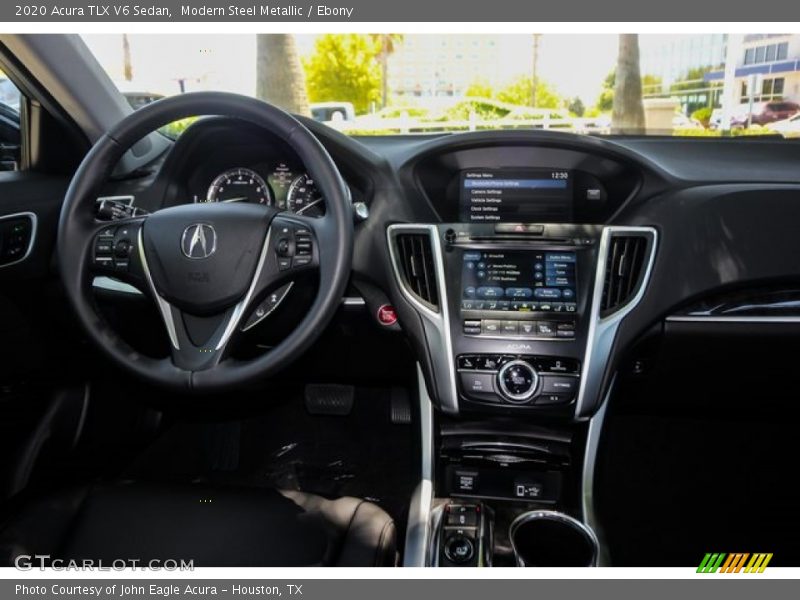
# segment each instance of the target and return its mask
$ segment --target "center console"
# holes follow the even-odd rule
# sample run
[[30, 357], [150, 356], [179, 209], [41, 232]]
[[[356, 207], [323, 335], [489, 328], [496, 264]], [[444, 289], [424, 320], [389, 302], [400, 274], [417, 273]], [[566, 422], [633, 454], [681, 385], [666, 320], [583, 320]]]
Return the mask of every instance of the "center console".
[[536, 540], [548, 540], [565, 552], [562, 563], [595, 565], [599, 555], [597, 540], [588, 524], [583, 498], [589, 452], [596, 444], [589, 421], [601, 405], [617, 326], [642, 297], [655, 254], [656, 232], [652, 228], [607, 226], [601, 223], [577, 223], [587, 202], [603, 201], [607, 191], [567, 169], [516, 168], [469, 168], [458, 173], [458, 222], [390, 225], [387, 233], [393, 271], [402, 295], [419, 318], [426, 358], [421, 368], [423, 407], [429, 400], [438, 410], [431, 426], [428, 469], [431, 488], [431, 510], [426, 514], [425, 565], [468, 566], [546, 564], [551, 553]]
[[450, 329], [457, 379], [459, 409], [465, 411], [501, 411], [546, 412], [567, 415], [573, 413], [578, 395], [588, 329], [587, 316], [600, 228], [577, 228], [563, 225], [537, 226], [510, 224], [454, 224], [443, 230], [444, 270], [449, 305]]

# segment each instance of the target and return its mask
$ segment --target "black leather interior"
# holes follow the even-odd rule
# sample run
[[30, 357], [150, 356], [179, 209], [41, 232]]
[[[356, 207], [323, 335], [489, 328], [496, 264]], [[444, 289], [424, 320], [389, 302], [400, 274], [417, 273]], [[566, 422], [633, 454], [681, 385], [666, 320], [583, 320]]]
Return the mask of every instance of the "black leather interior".
[[266, 489], [220, 487], [128, 482], [74, 488], [31, 502], [5, 522], [0, 533], [0, 549], [5, 563], [11, 565], [18, 555], [49, 555], [54, 559], [94, 559], [109, 564], [115, 560], [140, 560], [142, 565], [152, 560], [193, 560], [195, 566], [395, 566], [396, 536], [394, 522], [381, 508], [366, 501], [348, 497], [332, 500], [300, 492], [282, 492]]

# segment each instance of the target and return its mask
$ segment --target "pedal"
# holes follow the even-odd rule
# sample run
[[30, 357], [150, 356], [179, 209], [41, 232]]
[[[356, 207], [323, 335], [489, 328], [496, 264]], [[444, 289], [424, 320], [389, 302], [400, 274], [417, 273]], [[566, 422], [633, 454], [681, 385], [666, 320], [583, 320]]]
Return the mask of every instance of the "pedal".
[[403, 388], [393, 388], [391, 394], [390, 420], [394, 424], [403, 425], [407, 425], [411, 423], [411, 406], [407, 391]]
[[304, 396], [306, 409], [310, 414], [315, 415], [348, 416], [351, 412], [353, 407], [355, 390], [354, 386], [330, 384], [307, 384], [305, 388]]

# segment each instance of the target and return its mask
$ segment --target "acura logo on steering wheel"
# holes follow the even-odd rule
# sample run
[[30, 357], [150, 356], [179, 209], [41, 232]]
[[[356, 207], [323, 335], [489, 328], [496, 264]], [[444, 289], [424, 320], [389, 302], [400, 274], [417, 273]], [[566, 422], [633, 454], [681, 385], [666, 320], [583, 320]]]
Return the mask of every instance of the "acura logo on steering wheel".
[[207, 258], [215, 253], [217, 242], [217, 237], [215, 229], [210, 225], [201, 223], [191, 225], [184, 230], [181, 241], [181, 248], [183, 253], [187, 258], [194, 259], [202, 259]]

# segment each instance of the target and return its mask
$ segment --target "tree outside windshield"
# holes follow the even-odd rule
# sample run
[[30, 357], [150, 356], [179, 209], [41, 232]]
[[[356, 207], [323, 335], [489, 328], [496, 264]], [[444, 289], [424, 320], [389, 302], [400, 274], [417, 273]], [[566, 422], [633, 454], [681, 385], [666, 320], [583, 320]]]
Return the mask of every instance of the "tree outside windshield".
[[[420, 134], [495, 129], [541, 129], [604, 135], [749, 136], [800, 137], [800, 34], [575, 35], [563, 34], [451, 34], [191, 35], [83, 35], [91, 51], [134, 109], [168, 95], [203, 90], [223, 90], [256, 96], [296, 114], [308, 116], [350, 135]], [[176, 137], [192, 120], [171, 125], [165, 132]]]

